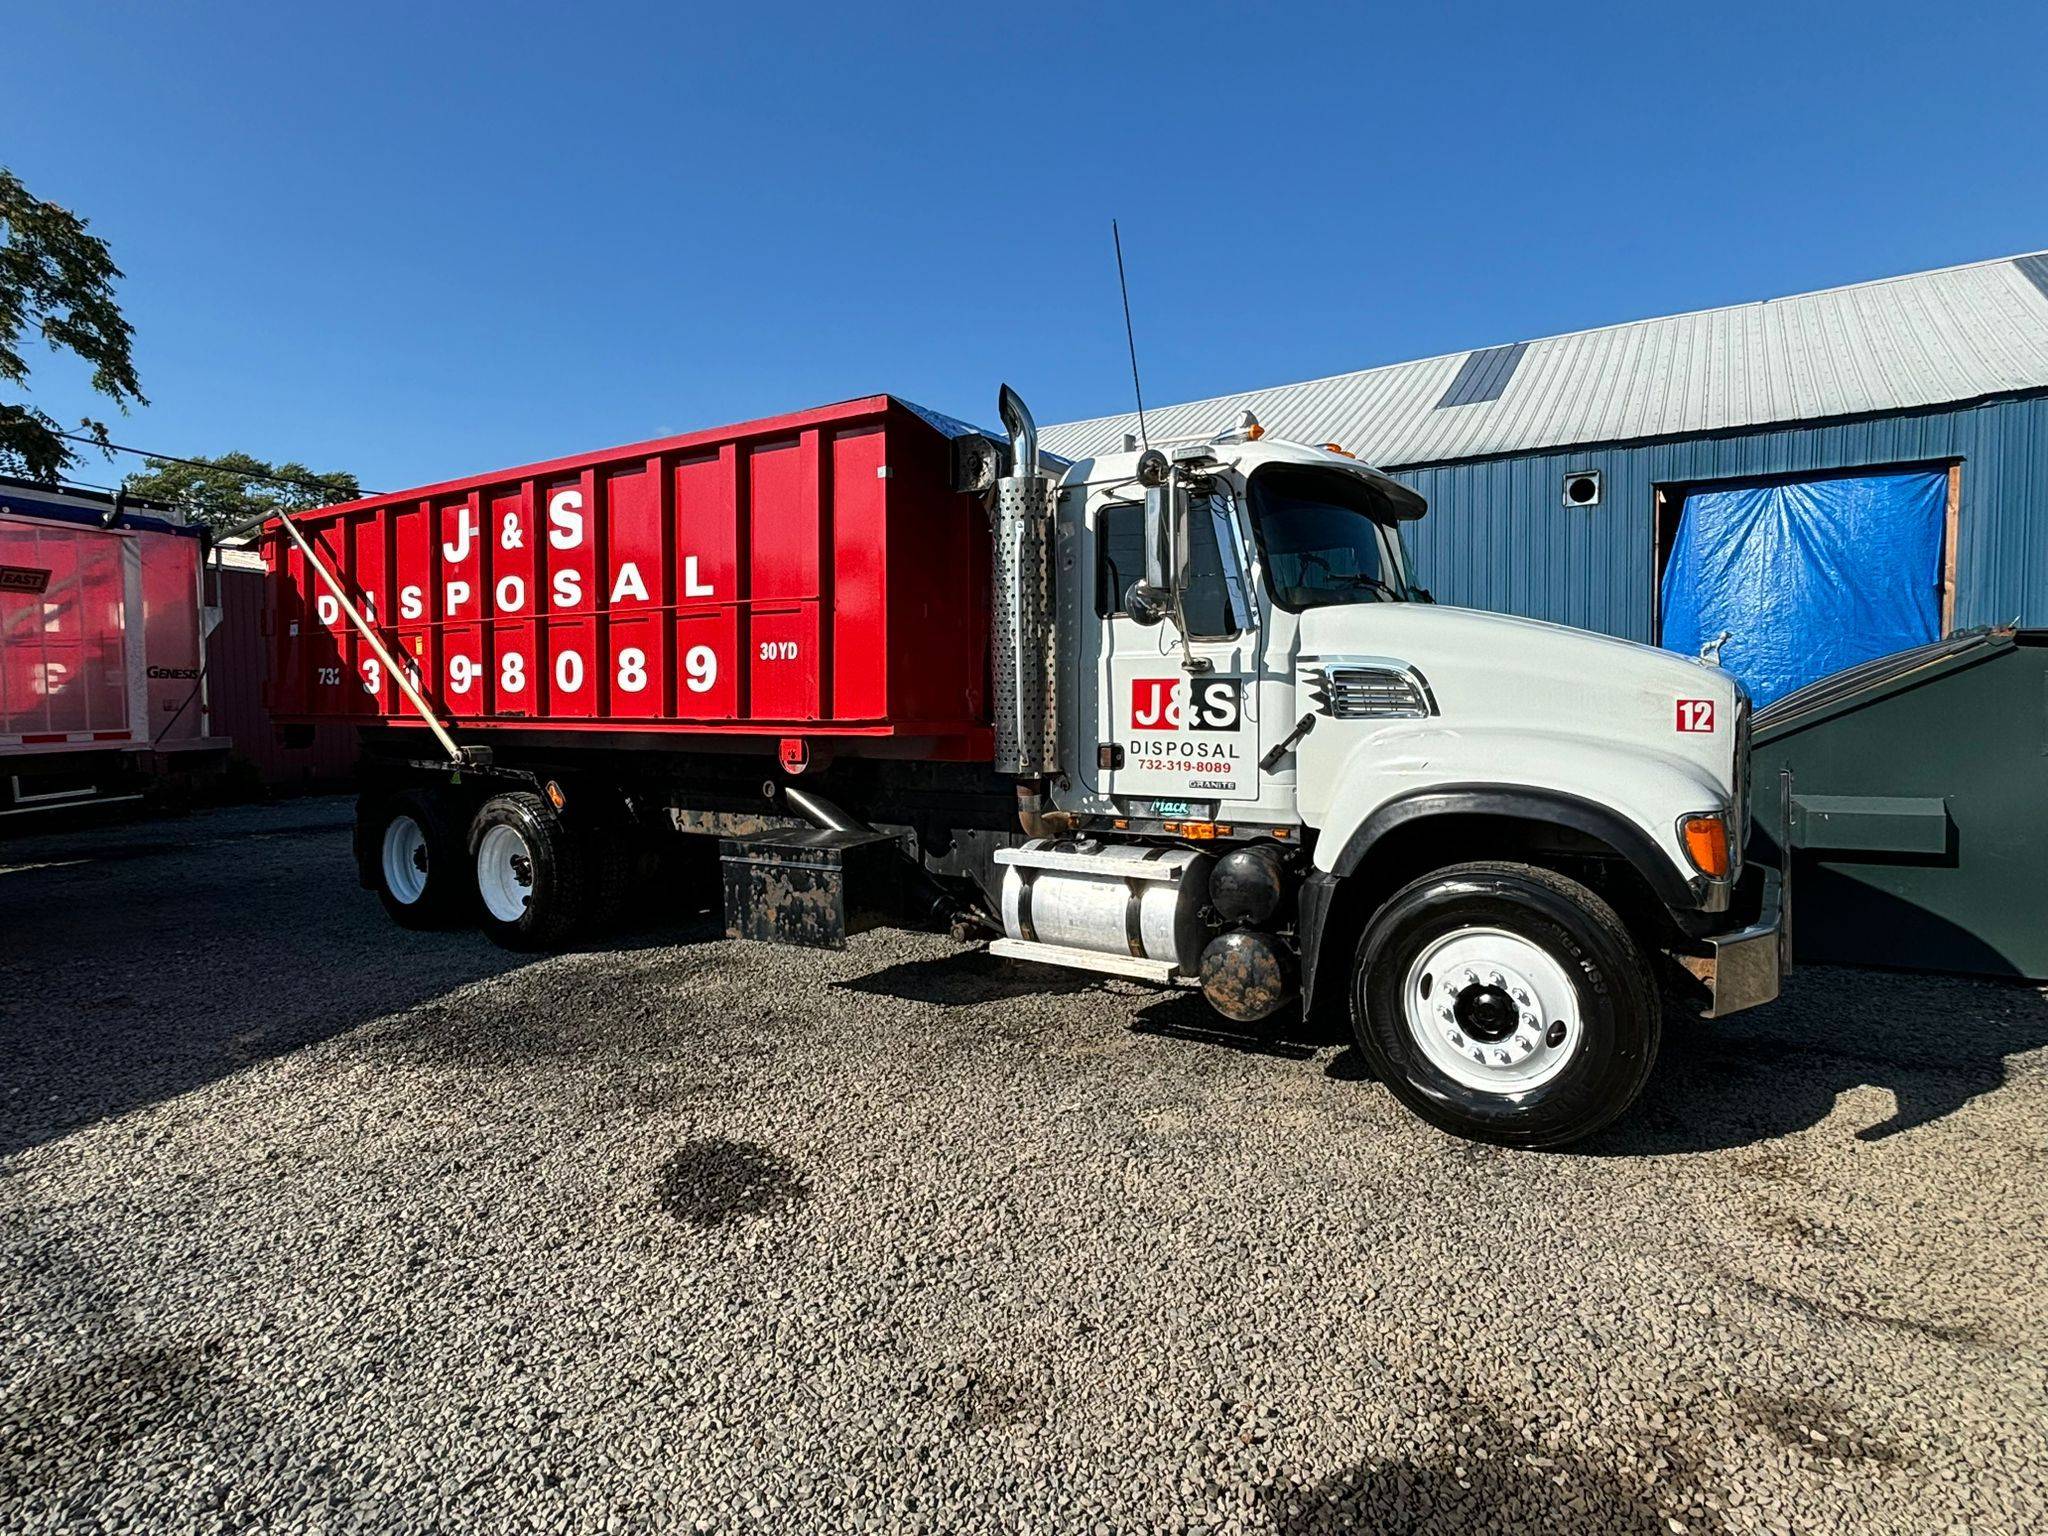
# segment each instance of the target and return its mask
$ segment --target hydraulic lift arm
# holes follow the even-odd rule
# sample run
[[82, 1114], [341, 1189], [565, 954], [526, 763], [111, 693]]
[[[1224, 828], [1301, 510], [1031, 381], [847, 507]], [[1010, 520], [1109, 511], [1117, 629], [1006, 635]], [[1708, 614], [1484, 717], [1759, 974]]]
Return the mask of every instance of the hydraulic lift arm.
[[237, 524], [218, 537], [223, 541], [259, 531], [273, 520], [279, 524], [336, 599], [345, 617], [376, 654], [384, 669], [449, 758], [457, 766], [465, 764], [469, 758], [436, 715], [411, 678], [409, 668], [396, 662], [373, 626], [362, 615], [343, 586], [288, 515], [279, 511], [269, 511]]

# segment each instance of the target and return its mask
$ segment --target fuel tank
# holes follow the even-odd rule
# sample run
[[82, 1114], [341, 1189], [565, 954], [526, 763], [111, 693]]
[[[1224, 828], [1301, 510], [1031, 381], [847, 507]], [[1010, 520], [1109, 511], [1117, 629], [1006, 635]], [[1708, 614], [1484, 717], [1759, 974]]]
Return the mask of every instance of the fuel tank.
[[1177, 974], [1192, 975], [1198, 967], [1204, 932], [1201, 914], [1207, 900], [1211, 858], [1186, 847], [1111, 844], [1068, 839], [1036, 839], [1002, 854], [1001, 908], [1005, 933], [1010, 939], [1170, 964]]

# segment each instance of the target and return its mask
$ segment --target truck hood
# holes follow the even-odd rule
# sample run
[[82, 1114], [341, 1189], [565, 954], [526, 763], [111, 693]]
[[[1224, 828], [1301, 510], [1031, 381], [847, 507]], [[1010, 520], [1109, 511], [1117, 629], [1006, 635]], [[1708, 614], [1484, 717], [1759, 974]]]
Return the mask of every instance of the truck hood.
[[[1418, 672], [1433, 696], [1438, 714], [1391, 733], [1413, 750], [1432, 752], [1454, 743], [1452, 755], [1502, 781], [1538, 782], [1552, 763], [1618, 754], [1674, 772], [1698, 786], [1697, 810], [1734, 799], [1740, 685], [1728, 671], [1652, 647], [1526, 618], [1432, 604], [1376, 603], [1310, 609], [1300, 617], [1300, 658], [1305, 669], [1341, 660], [1394, 662]], [[1598, 785], [1577, 789], [1598, 796]]]

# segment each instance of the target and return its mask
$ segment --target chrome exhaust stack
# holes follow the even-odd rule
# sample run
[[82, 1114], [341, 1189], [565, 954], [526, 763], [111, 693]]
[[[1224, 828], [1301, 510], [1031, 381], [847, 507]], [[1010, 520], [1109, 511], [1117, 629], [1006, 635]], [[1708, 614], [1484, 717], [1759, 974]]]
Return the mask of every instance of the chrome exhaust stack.
[[1005, 384], [999, 396], [999, 411], [1011, 441], [1010, 473], [996, 483], [992, 557], [992, 701], [996, 771], [1028, 779], [1057, 771], [1052, 568], [1053, 529], [1057, 490], [1053, 478], [1042, 471], [1035, 422], [1020, 396]]

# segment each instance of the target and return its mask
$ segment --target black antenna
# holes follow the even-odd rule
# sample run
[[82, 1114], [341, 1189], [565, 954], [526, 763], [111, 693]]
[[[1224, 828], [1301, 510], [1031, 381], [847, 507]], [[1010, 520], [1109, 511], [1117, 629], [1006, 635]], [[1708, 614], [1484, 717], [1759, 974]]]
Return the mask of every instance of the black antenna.
[[1136, 398], [1140, 442], [1143, 447], [1150, 448], [1146, 429], [1142, 396], [1128, 294], [1128, 289], [1117, 221], [1112, 218], [1112, 231], [1115, 248], [1133, 379], [1134, 394]]

